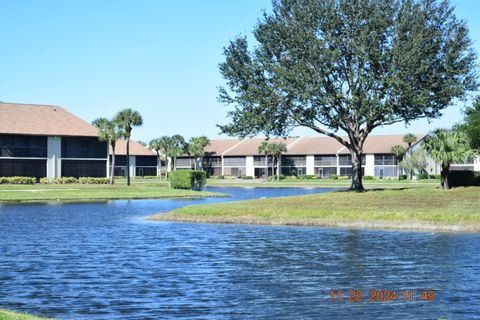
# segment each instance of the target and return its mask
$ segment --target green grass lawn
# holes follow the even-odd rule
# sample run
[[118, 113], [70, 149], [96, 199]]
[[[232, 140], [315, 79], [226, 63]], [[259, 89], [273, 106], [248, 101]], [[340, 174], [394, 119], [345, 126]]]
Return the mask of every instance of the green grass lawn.
[[13, 312], [8, 310], [0, 309], [0, 320], [42, 320], [53, 319], [51, 318], [38, 317], [26, 314]]
[[187, 206], [166, 214], [155, 215], [148, 218], [154, 220], [205, 222], [220, 223], [238, 223], [329, 226], [360, 227], [404, 229], [417, 229], [463, 231], [480, 231], [480, 187], [459, 188], [446, 191], [430, 186], [430, 187], [398, 189], [371, 190], [363, 193], [349, 192], [338, 192], [278, 198], [263, 199], [204, 205]]
[[132, 186], [128, 187], [123, 181], [118, 181], [114, 186], [106, 185], [91, 185], [75, 184], [59, 185], [55, 184], [41, 185], [43, 184], [29, 185], [0, 184], [0, 202], [44, 201], [92, 201], [118, 199], [136, 199], [159, 198], [194, 198], [212, 196], [222, 196], [222, 194], [216, 193], [186, 190], [170, 189], [164, 181], [155, 181], [147, 183], [132, 181]]

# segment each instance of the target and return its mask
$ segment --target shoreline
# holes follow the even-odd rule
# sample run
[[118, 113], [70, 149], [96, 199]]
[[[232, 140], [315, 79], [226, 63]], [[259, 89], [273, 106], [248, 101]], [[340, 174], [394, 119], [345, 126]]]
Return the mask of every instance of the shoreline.
[[365, 220], [348, 221], [344, 220], [324, 219], [269, 219], [257, 217], [240, 217], [199, 216], [186, 214], [179, 214], [171, 212], [159, 213], [143, 217], [147, 221], [179, 222], [186, 223], [217, 224], [231, 224], [248, 225], [271, 226], [285, 226], [308, 227], [354, 229], [369, 230], [410, 231], [427, 232], [443, 232], [466, 233], [480, 233], [480, 225], [464, 224], [449, 224], [434, 222], [413, 221], [413, 222], [375, 220], [371, 221]]

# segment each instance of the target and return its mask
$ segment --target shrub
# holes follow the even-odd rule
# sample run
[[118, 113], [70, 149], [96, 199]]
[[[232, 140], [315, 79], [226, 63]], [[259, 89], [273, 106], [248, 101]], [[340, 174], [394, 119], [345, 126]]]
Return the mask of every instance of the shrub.
[[53, 183], [58, 184], [73, 184], [78, 183], [78, 179], [74, 177], [61, 177], [54, 179]]
[[145, 176], [142, 178], [152, 180], [157, 179], [161, 179], [161, 176]]
[[178, 170], [170, 172], [170, 187], [177, 189], [190, 189], [199, 190], [205, 185], [206, 181], [206, 173], [202, 171], [188, 170]]
[[293, 175], [288, 175], [290, 176], [286, 176], [286, 180], [297, 180], [297, 176]]
[[430, 176], [426, 173], [420, 173], [418, 174], [417, 175], [417, 179], [428, 179], [429, 177]]
[[407, 174], [402, 174], [399, 176], [399, 180], [406, 180], [407, 178]]
[[40, 184], [49, 184], [50, 182], [50, 180], [48, 178], [44, 177], [45, 178], [40, 178], [40, 181], [39, 179]]
[[250, 180], [254, 178], [255, 177], [249, 176], [241, 176], [240, 178], [244, 180]]
[[348, 176], [338, 176], [338, 180], [348, 180], [351, 178]]
[[340, 175], [333, 174], [335, 175], [331, 175], [331, 179], [336, 180], [338, 180], [339, 176]]
[[17, 184], [35, 184], [37, 180], [35, 177], [25, 177], [17, 176], [13, 176], [11, 177], [0, 177], [0, 183]]
[[363, 176], [363, 180], [374, 180], [376, 179], [372, 176], [370, 176], [366, 175], [368, 176]]
[[105, 177], [82, 177], [78, 179], [78, 182], [81, 184], [108, 184], [110, 180], [109, 178]]
[[309, 180], [313, 179], [317, 179], [318, 178], [314, 175], [309, 175], [306, 174], [302, 175], [298, 178], [301, 179]]
[[441, 179], [441, 174], [430, 174], [429, 177], [431, 179]]
[[451, 187], [468, 186], [480, 186], [480, 172], [468, 171], [450, 171], [448, 177], [449, 186]]

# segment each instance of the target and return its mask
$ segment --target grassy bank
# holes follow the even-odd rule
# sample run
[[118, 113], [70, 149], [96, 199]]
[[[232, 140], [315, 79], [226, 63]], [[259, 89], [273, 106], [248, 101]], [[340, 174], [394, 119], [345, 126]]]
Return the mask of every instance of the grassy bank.
[[53, 319], [51, 318], [38, 317], [22, 313], [13, 312], [8, 310], [0, 309], [0, 320], [42, 320]]
[[164, 182], [150, 183], [141, 183], [133, 182], [132, 186], [128, 187], [123, 183], [118, 183], [113, 186], [107, 185], [85, 185], [79, 184], [57, 185], [53, 184], [43, 185], [39, 184], [33, 185], [22, 185], [0, 184], [0, 202], [24, 202], [31, 201], [35, 202], [48, 201], [92, 201], [122, 199], [138, 199], [161, 198], [193, 198], [217, 196], [222, 196], [222, 194], [217, 193], [170, 189]]
[[480, 232], [480, 187], [460, 188], [445, 191], [431, 186], [421, 188], [373, 190], [364, 193], [340, 192], [234, 202], [204, 205], [188, 206], [166, 214], [159, 214], [146, 218], [152, 220], [218, 223], [234, 223], [280, 225], [299, 225], [339, 227], [425, 230]]
[[[316, 179], [308, 180], [299, 179], [293, 180], [267, 181], [260, 179], [249, 180], [235, 179], [208, 179], [207, 186], [216, 186], [220, 187], [224, 186], [233, 187], [329, 187], [346, 188], [350, 187], [351, 180]], [[410, 180], [389, 180], [385, 179], [381, 180], [368, 180], [362, 181], [366, 189], [379, 188], [390, 188], [413, 187], [423, 187], [440, 185], [440, 179]]]

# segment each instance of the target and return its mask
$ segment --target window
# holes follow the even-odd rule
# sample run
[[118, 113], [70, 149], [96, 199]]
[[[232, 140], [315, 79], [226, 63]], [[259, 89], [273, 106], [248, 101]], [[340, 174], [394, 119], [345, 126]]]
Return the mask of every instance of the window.
[[[351, 177], [352, 175], [352, 167], [340, 167], [340, 176], [347, 176]], [[362, 177], [364, 174], [364, 168], [363, 166], [361, 170], [362, 172]]]
[[306, 166], [306, 156], [286, 156], [282, 157], [282, 166], [296, 166], [294, 167], [301, 166]]
[[[124, 155], [116, 155], [115, 158], [115, 166], [126, 166], [126, 156]], [[110, 165], [112, 162], [112, 156], [110, 156]]]
[[337, 168], [335, 167], [316, 167], [315, 170], [315, 175], [319, 176], [320, 177], [330, 177], [337, 174]]
[[[339, 155], [339, 165], [342, 166], [347, 166], [347, 165], [351, 166], [352, 164], [352, 156], [350, 155]], [[365, 155], [362, 155], [361, 160], [361, 164], [364, 165], [365, 165], [366, 159]]]
[[107, 143], [99, 141], [97, 137], [62, 137], [62, 158], [107, 158]]
[[226, 166], [237, 167], [235, 166], [241, 167], [246, 166], [246, 157], [224, 157], [224, 166]]
[[396, 165], [397, 163], [396, 158], [394, 155], [388, 154], [375, 154], [374, 157], [374, 164], [377, 165]]
[[0, 157], [36, 157], [47, 158], [47, 136], [27, 136], [5, 135], [0, 135]]
[[155, 156], [136, 156], [136, 166], [152, 166], [156, 167], [157, 165], [157, 157]]
[[224, 175], [229, 176], [237, 176], [235, 177], [245, 176], [246, 171], [245, 167], [232, 167], [230, 168], [224, 168]]
[[180, 157], [182, 158], [177, 158], [175, 163], [176, 167], [186, 167], [190, 168], [193, 167], [193, 160], [192, 158], [184, 157]]
[[[254, 156], [254, 166], [260, 166], [264, 167], [265, 165], [265, 156]], [[271, 166], [272, 164], [272, 157], [273, 156], [269, 155], [267, 161], [267, 165]], [[274, 164], [276, 164], [276, 161], [274, 161]]]
[[136, 167], [136, 176], [142, 176], [140, 177], [147, 176], [156, 176], [157, 174], [157, 169], [152, 167]]
[[320, 156], [315, 156], [314, 161], [314, 166], [336, 166], [337, 164], [337, 157], [334, 155], [324, 155]]
[[62, 160], [62, 176], [67, 177], [106, 177], [106, 160]]
[[206, 157], [203, 159], [203, 163], [204, 167], [221, 167], [222, 165], [222, 161], [221, 157]]
[[0, 160], [0, 177], [17, 176], [26, 176], [39, 178], [46, 177], [46, 160], [32, 160], [8, 159]]
[[375, 166], [374, 172], [375, 176], [376, 177], [380, 178], [387, 177], [397, 177], [398, 175], [397, 167], [387, 166], [386, 167], [382, 166]]

